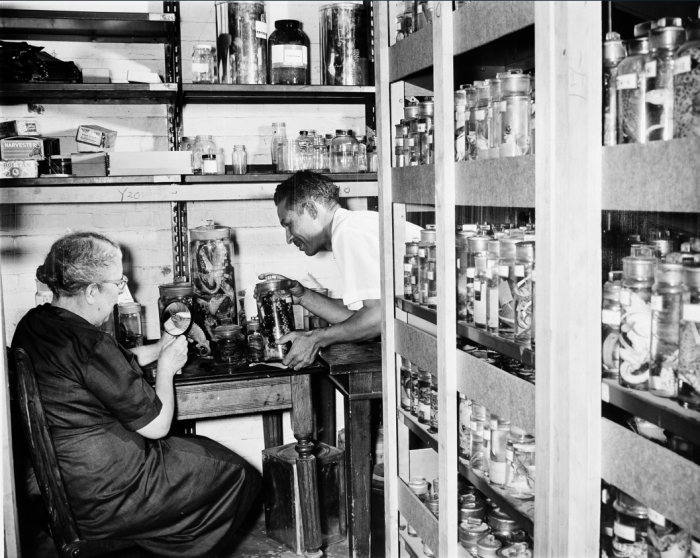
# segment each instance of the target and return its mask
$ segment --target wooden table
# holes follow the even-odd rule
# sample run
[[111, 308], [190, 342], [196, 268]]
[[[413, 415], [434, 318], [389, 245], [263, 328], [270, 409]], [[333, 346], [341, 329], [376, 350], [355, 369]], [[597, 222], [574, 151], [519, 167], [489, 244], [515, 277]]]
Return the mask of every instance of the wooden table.
[[259, 365], [239, 369], [195, 363], [186, 367], [183, 374], [175, 377], [176, 420], [191, 420], [256, 413], [262, 413], [265, 448], [283, 445], [282, 410], [292, 409], [291, 419], [298, 455], [297, 466], [305, 547], [305, 555], [310, 558], [321, 557], [321, 532], [315, 458], [313, 454], [314, 444], [312, 439], [314, 422], [311, 392], [311, 375], [328, 371], [318, 363], [297, 372], [265, 365]]
[[[382, 389], [381, 343], [339, 344], [323, 349], [319, 355], [320, 360], [327, 366], [329, 373], [327, 377], [330, 383], [345, 399], [345, 441], [346, 477], [348, 500], [349, 550], [352, 558], [371, 558], [371, 511], [370, 507], [372, 467], [371, 463], [372, 441], [370, 405], [372, 399], [382, 399]], [[335, 430], [334, 415], [327, 407], [324, 414], [333, 414], [333, 423], [321, 421], [325, 425], [328, 439]], [[328, 401], [335, 399], [326, 395], [324, 399]]]

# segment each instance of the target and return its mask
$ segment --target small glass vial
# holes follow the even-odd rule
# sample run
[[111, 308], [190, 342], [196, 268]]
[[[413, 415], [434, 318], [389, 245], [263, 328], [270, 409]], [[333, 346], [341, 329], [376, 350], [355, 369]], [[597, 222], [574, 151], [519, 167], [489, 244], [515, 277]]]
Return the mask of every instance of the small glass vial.
[[213, 60], [212, 46], [204, 44], [194, 46], [191, 62], [192, 79], [192, 83], [214, 83], [214, 78], [213, 69], [214, 65]]
[[401, 390], [400, 395], [400, 405], [403, 410], [410, 412], [411, 408], [411, 395], [412, 381], [411, 377], [412, 373], [412, 363], [407, 359], [401, 357], [401, 365], [400, 372], [401, 376], [400, 387]]
[[679, 356], [679, 392], [678, 399], [682, 406], [700, 412], [700, 268], [686, 267], [683, 271], [686, 290], [683, 295]]
[[242, 175], [247, 173], [247, 153], [244, 145], [234, 145], [234, 149], [232, 153], [232, 166], [234, 175]]
[[245, 366], [247, 362], [247, 341], [241, 330], [241, 326], [235, 325], [221, 325], [213, 329], [214, 336], [213, 353], [215, 363], [232, 366]]
[[619, 375], [619, 340], [622, 309], [620, 303], [620, 294], [622, 287], [622, 272], [614, 271], [609, 273], [609, 280], [603, 285], [603, 298], [601, 318], [602, 324], [602, 378], [608, 378], [617, 379]]
[[202, 154], [201, 158], [202, 160], [202, 175], [213, 175], [218, 174], [218, 170], [217, 157], [216, 153], [211, 153], [207, 154]]
[[217, 148], [216, 152], [217, 170], [217, 174], [224, 175], [226, 174], [226, 159], [225, 155], [224, 148]]
[[260, 332], [260, 324], [257, 318], [253, 318], [247, 322], [247, 334], [248, 356], [249, 360], [254, 363], [264, 362], [264, 339]]
[[535, 242], [521, 242], [516, 245], [516, 255], [515, 274], [516, 280], [515, 303], [515, 331], [514, 338], [517, 343], [530, 343], [532, 335], [532, 317], [533, 313], [532, 296], [532, 282], [531, 277], [535, 264]]
[[419, 369], [418, 386], [419, 395], [418, 420], [421, 424], [429, 424], [431, 415], [431, 376], [429, 372]]
[[429, 432], [435, 434], [438, 432], [438, 387], [437, 376], [431, 374], [430, 401], [430, 415], [429, 426], [430, 424]]
[[119, 342], [123, 347], [128, 349], [141, 346], [143, 345], [143, 337], [141, 319], [141, 304], [134, 302], [124, 303], [118, 305], [119, 321]]
[[53, 294], [50, 290], [48, 286], [41, 282], [35, 279], [36, 285], [35, 302], [35, 306], [39, 306], [46, 303], [50, 304], [53, 299]]

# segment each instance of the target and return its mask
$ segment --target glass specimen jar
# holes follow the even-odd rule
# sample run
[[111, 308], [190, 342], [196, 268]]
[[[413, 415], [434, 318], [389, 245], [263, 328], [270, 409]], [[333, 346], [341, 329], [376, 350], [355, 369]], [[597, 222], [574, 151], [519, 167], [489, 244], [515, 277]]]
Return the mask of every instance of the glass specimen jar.
[[226, 174], [226, 160], [224, 148], [219, 147], [221, 148], [217, 148], [216, 152], [217, 170], [217, 174], [224, 175]]
[[470, 458], [469, 443], [469, 428], [470, 424], [472, 403], [464, 394], [459, 393], [459, 405], [458, 409], [459, 425], [458, 427], [459, 443], [458, 449], [459, 457], [467, 460]]
[[476, 234], [472, 231], [466, 231], [462, 230], [456, 232], [456, 270], [457, 312], [457, 319], [467, 321], [467, 279], [468, 259], [467, 255], [468, 251], [468, 238]]
[[427, 499], [428, 493], [429, 485], [425, 477], [419, 476], [414, 476], [409, 479], [408, 486], [411, 491], [423, 502]]
[[652, 310], [651, 340], [649, 378], [649, 392], [660, 397], [675, 397], [677, 393], [677, 379], [679, 360], [680, 325], [683, 287], [683, 267], [679, 264], [663, 264], [655, 270], [655, 282], [652, 288], [651, 306]]
[[700, 137], [700, 85], [700, 18], [690, 23], [686, 28], [687, 42], [676, 51], [674, 66], [674, 137], [678, 138], [695, 136]]
[[618, 33], [614, 32], [608, 32], [603, 43], [603, 146], [616, 145], [618, 141], [617, 84], [618, 69], [620, 62], [626, 57], [626, 49]]
[[488, 83], [485, 81], [476, 87], [477, 101], [475, 111], [475, 130], [476, 134], [475, 139], [476, 144], [475, 159], [487, 159], [489, 156], [490, 142], [490, 134], [492, 126], [492, 115], [489, 115], [490, 95], [490, 88]]
[[476, 145], [476, 127], [475, 112], [477, 100], [477, 95], [475, 85], [467, 85], [465, 86], [460, 86], [466, 91], [467, 107], [465, 115], [465, 126], [466, 142], [467, 156], [464, 160], [471, 159], [475, 159]]
[[689, 552], [691, 545], [691, 535], [668, 520], [664, 516], [648, 507], [649, 528], [648, 526], [648, 558], [667, 558], [684, 557], [689, 556]]
[[426, 371], [422, 370], [420, 367], [413, 365], [411, 371], [411, 414], [417, 418], [418, 418], [420, 402], [420, 388], [419, 379], [421, 375], [425, 375]]
[[427, 228], [420, 231], [420, 238], [418, 252], [418, 261], [419, 267], [418, 274], [419, 298], [418, 302], [422, 304], [428, 304], [427, 300], [430, 279], [428, 275], [429, 267], [430, 249], [432, 246], [434, 255], [436, 232], [433, 226], [429, 226], [433, 228]]
[[401, 376], [400, 389], [400, 405], [403, 410], [410, 412], [411, 408], [411, 383], [412, 363], [407, 359], [401, 357], [401, 365], [400, 372]]
[[466, 158], [466, 137], [465, 124], [467, 104], [466, 97], [466, 91], [461, 89], [454, 92], [454, 130], [455, 152], [455, 161], [464, 161]]
[[488, 158], [500, 158], [500, 150], [502, 121], [501, 103], [502, 99], [501, 88], [501, 83], [498, 77], [486, 80], [490, 89], [490, 95], [489, 112], [491, 116], [491, 128], [489, 132], [489, 154]]
[[258, 297], [257, 302], [261, 330], [265, 343], [265, 361], [282, 360], [287, 353], [292, 343], [278, 345], [276, 341], [291, 331], [295, 330], [292, 297], [289, 290], [292, 286], [292, 282], [288, 280], [269, 279], [257, 284]]
[[358, 150], [358, 143], [356, 139], [348, 134], [346, 130], [336, 130], [336, 135], [331, 144], [330, 151], [330, 173], [357, 173], [359, 169], [357, 160]]
[[619, 348], [620, 368], [619, 384], [625, 387], [644, 391], [648, 390], [651, 335], [652, 309], [650, 304], [654, 273], [657, 262], [655, 258], [644, 258], [629, 256], [623, 258], [623, 282], [620, 294], [620, 302], [622, 309], [622, 314], [620, 328]]
[[683, 304], [682, 308], [679, 359], [679, 401], [684, 407], [700, 411], [700, 268], [687, 267], [683, 269], [684, 275], [685, 291], [682, 298]]
[[635, 25], [634, 30], [635, 39], [625, 42], [628, 54], [618, 65], [616, 82], [618, 109], [618, 143], [646, 143], [646, 109], [645, 102], [647, 81], [645, 75], [645, 64], [646, 56], [649, 52], [649, 31], [657, 25], [651, 21]]
[[213, 175], [218, 174], [217, 153], [203, 153], [201, 157], [202, 158], [202, 162], [201, 175]]
[[489, 478], [491, 483], [500, 486], [504, 486], [506, 482], [506, 447], [511, 424], [510, 421], [504, 420], [491, 414], [490, 423], [491, 436]]
[[245, 366], [247, 362], [247, 346], [246, 339], [238, 325], [222, 325], [214, 328], [214, 333], [213, 354], [215, 363], [232, 366]]
[[192, 83], [214, 83], [213, 64], [213, 55], [211, 45], [201, 44], [194, 46], [191, 61]]
[[512, 71], [496, 74], [501, 83], [502, 104], [505, 101], [505, 110], [501, 104], [501, 120], [500, 157], [513, 157], [530, 153], [531, 80], [529, 75], [525, 75], [517, 71]]
[[367, 34], [370, 27], [367, 10], [363, 5], [346, 2], [322, 5], [319, 9], [319, 29], [321, 80], [321, 85], [369, 85], [369, 62], [370, 58], [369, 43]]
[[373, 173], [377, 173], [379, 166], [379, 157], [377, 145], [377, 136], [373, 136], [370, 140], [367, 147], [368, 168], [368, 172]]
[[310, 42], [308, 37], [301, 29], [299, 20], [275, 20], [275, 30], [270, 35], [268, 41], [268, 57], [270, 69], [268, 79], [270, 84], [296, 85], [303, 84], [310, 85], [310, 69], [309, 58]]
[[216, 154], [216, 146], [211, 135], [197, 135], [192, 149], [193, 155], [193, 170], [195, 174], [202, 174], [202, 154]]
[[516, 244], [516, 254], [515, 275], [516, 280], [515, 295], [515, 329], [514, 338], [517, 343], [530, 343], [532, 335], [532, 317], [534, 309], [532, 303], [532, 280], [531, 276], [535, 265], [535, 242], [520, 242]]
[[251, 362], [256, 363], [264, 361], [264, 340], [260, 332], [260, 324], [257, 318], [253, 318], [247, 321], [247, 341], [248, 357]]
[[617, 379], [619, 375], [619, 340], [622, 309], [620, 302], [620, 295], [622, 287], [622, 272], [613, 271], [609, 273], [609, 280], [603, 285], [603, 297], [601, 318], [602, 324], [602, 377]]
[[[499, 334], [499, 325], [501, 285], [503, 281], [499, 274], [499, 260], [500, 256], [490, 251], [490, 256], [494, 258], [493, 266], [490, 271], [490, 276], [486, 284], [487, 293], [486, 296], [486, 303], [487, 307], [486, 311], [487, 327], [487, 331], [492, 333]], [[498, 246], [498, 241], [494, 241]]]
[[367, 156], [367, 151], [366, 136], [357, 136], [356, 138], [358, 142], [358, 155], [357, 157], [358, 171], [362, 173], [367, 172], [368, 167]]
[[516, 252], [516, 246], [519, 240], [515, 238], [504, 237], [499, 239], [500, 249], [500, 256], [498, 266], [498, 273], [500, 280], [498, 287], [499, 310], [498, 315], [499, 322], [498, 327], [499, 336], [500, 335], [508, 339], [513, 339], [515, 331], [515, 292], [517, 285], [517, 279], [515, 276]]
[[430, 398], [430, 415], [429, 426], [430, 424], [429, 432], [434, 433], [438, 433], [438, 384], [436, 375], [431, 375]]
[[401, 13], [396, 15], [395, 20], [395, 42], [399, 42], [405, 38], [403, 30], [404, 22], [404, 17], [403, 13]]
[[47, 285], [35, 279], [36, 285], [35, 302], [35, 306], [39, 306], [46, 303], [51, 303], [53, 299], [53, 294]]
[[675, 52], [685, 41], [685, 32], [680, 18], [663, 18], [658, 21], [658, 26], [650, 31], [649, 40], [650, 52], [645, 58], [645, 66], [647, 81], [647, 91], [645, 100], [647, 127], [647, 141], [668, 140], [674, 137], [673, 117], [674, 113], [674, 84]]
[[307, 130], [300, 130], [297, 140], [299, 151], [297, 163], [298, 170], [307, 170], [312, 167], [313, 151], [313, 139]]
[[649, 521], [647, 508], [624, 492], [618, 490], [618, 495], [613, 505], [616, 512], [613, 530], [613, 556], [617, 557], [648, 556], [648, 537]]
[[141, 317], [141, 304], [133, 302], [118, 304], [119, 324], [119, 342], [123, 347], [128, 349], [141, 346], [143, 345], [143, 337]]
[[516, 428], [511, 427], [511, 431], [508, 437], [506, 445], [506, 486], [518, 494], [527, 495], [532, 492], [528, 482], [528, 467], [535, 465], [535, 441], [534, 437], [523, 432]]
[[431, 376], [429, 372], [419, 368], [418, 385], [418, 421], [423, 424], [430, 424], [431, 408]]
[[437, 269], [436, 246], [428, 246], [428, 256], [425, 262], [425, 268], [421, 270], [421, 276], [425, 278], [421, 285], [422, 292], [421, 296], [423, 304], [430, 308], [437, 308]]
[[247, 153], [244, 145], [235, 145], [232, 154], [232, 167], [234, 175], [242, 175], [247, 173]]
[[272, 123], [271, 151], [272, 167], [273, 173], [278, 172], [278, 152], [279, 146], [286, 140], [286, 125], [284, 122]]
[[216, 13], [217, 55], [219, 82], [225, 84], [267, 84], [267, 27], [264, 1], [248, 1], [216, 2]]
[[404, 281], [404, 297], [407, 300], [413, 300], [414, 290], [418, 291], [418, 265], [417, 244], [407, 243], [407, 245], [410, 244], [412, 249], [416, 247], [416, 252], [404, 255], [403, 271]]
[[283, 173], [292, 173], [303, 169], [299, 167], [299, 162], [302, 157], [299, 144], [296, 138], [285, 138], [279, 147], [278, 166], [278, 172]]

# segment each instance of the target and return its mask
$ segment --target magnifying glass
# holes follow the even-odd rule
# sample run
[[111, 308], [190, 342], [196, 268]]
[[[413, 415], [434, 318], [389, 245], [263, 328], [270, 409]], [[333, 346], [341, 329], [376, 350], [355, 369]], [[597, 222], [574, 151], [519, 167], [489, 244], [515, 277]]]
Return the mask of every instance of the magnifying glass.
[[194, 322], [193, 321], [190, 308], [182, 302], [174, 301], [167, 305], [163, 311], [160, 318], [161, 326], [162, 330], [173, 336], [187, 335], [190, 331]]

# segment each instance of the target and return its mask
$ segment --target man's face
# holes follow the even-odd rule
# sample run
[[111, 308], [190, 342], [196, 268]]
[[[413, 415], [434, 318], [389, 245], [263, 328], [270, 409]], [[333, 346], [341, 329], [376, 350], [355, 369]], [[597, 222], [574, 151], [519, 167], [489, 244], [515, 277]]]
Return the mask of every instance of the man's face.
[[277, 212], [280, 223], [285, 230], [287, 244], [293, 243], [300, 250], [310, 257], [316, 254], [323, 248], [323, 231], [319, 219], [312, 217], [307, 207], [304, 207], [303, 212], [299, 213], [292, 209], [286, 209], [284, 200], [277, 205]]

